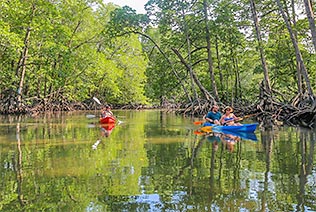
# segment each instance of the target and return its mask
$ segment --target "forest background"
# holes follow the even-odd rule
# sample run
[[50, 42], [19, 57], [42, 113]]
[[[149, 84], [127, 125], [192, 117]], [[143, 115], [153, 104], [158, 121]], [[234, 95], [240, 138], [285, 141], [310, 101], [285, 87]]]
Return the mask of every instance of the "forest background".
[[89, 109], [93, 103], [92, 97], [97, 97], [102, 102], [117, 107], [166, 107], [194, 115], [206, 113], [212, 104], [231, 105], [240, 113], [256, 114], [261, 120], [269, 124], [284, 120], [289, 124], [315, 127], [315, 119], [316, 103], [314, 93], [316, 85], [316, 33], [314, 17], [315, 5], [312, 0], [175, 0], [171, 1], [149, 0], [146, 6], [147, 14], [137, 14], [135, 10], [128, 7], [121, 8], [112, 4], [105, 4], [100, 0], [76, 0], [72, 1], [42, 0], [0, 0], [0, 114], [36, 113], [48, 111], [60, 111]]

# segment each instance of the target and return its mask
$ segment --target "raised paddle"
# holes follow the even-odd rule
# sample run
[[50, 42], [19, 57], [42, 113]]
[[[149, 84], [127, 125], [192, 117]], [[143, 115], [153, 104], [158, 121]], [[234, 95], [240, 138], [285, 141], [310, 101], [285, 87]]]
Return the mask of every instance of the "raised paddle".
[[[101, 102], [99, 101], [100, 100], [95, 97], [91, 98], [98, 104], [101, 105]], [[90, 119], [90, 118], [94, 118], [97, 116], [95, 115], [89, 114], [85, 116]], [[95, 112], [96, 112], [96, 111], [95, 110]]]
[[100, 100], [95, 97], [93, 97], [93, 100], [100, 105], [101, 105], [101, 102], [99, 101]]

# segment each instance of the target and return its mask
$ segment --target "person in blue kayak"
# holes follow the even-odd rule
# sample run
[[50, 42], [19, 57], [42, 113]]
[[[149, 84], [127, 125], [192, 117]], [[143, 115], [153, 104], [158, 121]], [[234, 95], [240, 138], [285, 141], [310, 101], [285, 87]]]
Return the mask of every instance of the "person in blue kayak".
[[221, 124], [225, 126], [237, 126], [242, 124], [238, 123], [234, 122], [239, 120], [241, 119], [237, 117], [232, 113], [233, 111], [232, 107], [228, 106], [224, 108], [224, 113], [221, 118], [220, 121]]
[[217, 105], [213, 105], [211, 108], [210, 112], [209, 112], [202, 118], [205, 120], [210, 123], [218, 125], [220, 125], [220, 120], [222, 116], [221, 112], [219, 112], [219, 107]]

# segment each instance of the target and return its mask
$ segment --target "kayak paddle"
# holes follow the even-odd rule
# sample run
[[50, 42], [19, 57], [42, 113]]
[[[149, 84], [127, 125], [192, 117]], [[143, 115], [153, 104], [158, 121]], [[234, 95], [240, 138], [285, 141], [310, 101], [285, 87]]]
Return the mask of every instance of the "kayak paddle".
[[[97, 116], [95, 115], [90, 114], [86, 115], [86, 118], [91, 119], [91, 118], [95, 118]], [[93, 97], [93, 100], [100, 105], [101, 105], [101, 102], [99, 101], [100, 100], [95, 97]], [[96, 113], [96, 108], [95, 111]]]
[[95, 97], [93, 97], [93, 100], [100, 105], [101, 105], [101, 103], [99, 99]]
[[247, 118], [253, 117], [254, 116], [258, 114], [257, 112], [256, 114], [252, 114], [246, 115], [236, 121], [241, 121]]
[[212, 132], [212, 126], [207, 126], [200, 128], [201, 131], [206, 132]]
[[192, 123], [194, 123], [194, 125], [200, 125], [204, 123], [206, 121], [196, 121]]
[[199, 130], [195, 130], [194, 133], [196, 135], [204, 135], [205, 133]]
[[[95, 97], [93, 97], [93, 100], [100, 105], [102, 105], [99, 99]], [[114, 116], [112, 117], [115, 117], [118, 121], [118, 125], [120, 125], [121, 123], [125, 123], [124, 122], [118, 119]]]

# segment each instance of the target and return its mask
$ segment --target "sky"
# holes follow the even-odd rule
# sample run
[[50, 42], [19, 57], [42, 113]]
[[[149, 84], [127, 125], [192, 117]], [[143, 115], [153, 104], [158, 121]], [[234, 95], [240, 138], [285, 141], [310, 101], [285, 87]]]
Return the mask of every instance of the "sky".
[[128, 6], [136, 10], [136, 13], [140, 13], [142, 14], [146, 13], [144, 7], [144, 5], [149, 1], [147, 0], [103, 0], [103, 2], [107, 3], [112, 2], [114, 4], [118, 5], [122, 7], [127, 5]]

